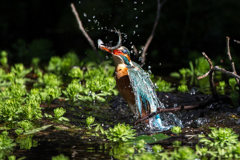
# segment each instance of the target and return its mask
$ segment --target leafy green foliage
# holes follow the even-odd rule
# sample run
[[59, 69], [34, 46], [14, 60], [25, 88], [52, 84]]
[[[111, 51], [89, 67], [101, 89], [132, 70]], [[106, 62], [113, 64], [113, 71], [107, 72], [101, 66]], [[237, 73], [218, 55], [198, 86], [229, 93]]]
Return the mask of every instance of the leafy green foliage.
[[157, 89], [156, 90], [156, 91], [165, 92], [170, 92], [174, 90], [175, 90], [175, 88], [171, 88], [171, 83], [166, 81], [162, 80], [159, 78], [156, 82]]
[[68, 160], [70, 159], [62, 154], [60, 154], [60, 155], [52, 157], [52, 160]]
[[87, 119], [86, 117], [86, 124], [89, 129], [91, 128], [90, 125], [94, 123], [95, 118], [91, 116], [90, 115]]
[[63, 117], [63, 114], [67, 111], [61, 107], [59, 108], [54, 109], [54, 115], [57, 120], [61, 121], [65, 120], [63, 121], [69, 121], [69, 119], [65, 117]]
[[187, 92], [188, 90], [188, 86], [184, 84], [183, 84], [179, 86], [178, 87], [178, 91], [183, 92]]
[[109, 131], [106, 131], [105, 133], [108, 139], [115, 142], [119, 141], [123, 141], [124, 142], [130, 140], [128, 139], [132, 139], [136, 138], [134, 136], [136, 135], [135, 130], [132, 130], [132, 127], [127, 124], [128, 125], [118, 123], [118, 125], [115, 125], [114, 128], [109, 127]]
[[0, 150], [9, 149], [15, 146], [15, 143], [12, 142], [15, 141], [8, 136], [8, 132], [7, 131], [3, 131], [0, 135], [0, 143], [1, 141], [0, 146]]
[[177, 126], [175, 126], [171, 129], [172, 133], [179, 134], [182, 132], [181, 127]]
[[1, 51], [0, 57], [1, 55], [0, 62], [3, 67], [3, 68], [7, 68], [8, 64], [7, 52], [3, 50], [4, 51]]
[[213, 138], [213, 141], [206, 139], [208, 138], [203, 138], [198, 142], [203, 143], [207, 146], [212, 147], [218, 147], [216, 146], [225, 147], [230, 146], [236, 144], [238, 141], [238, 139], [237, 139], [239, 135], [235, 134], [235, 132], [230, 128], [222, 128], [220, 127], [219, 129], [210, 127], [211, 131], [212, 132], [208, 135], [212, 140]]
[[18, 122], [18, 125], [22, 128], [23, 128], [25, 132], [33, 128], [33, 123], [27, 120], [23, 120], [23, 121]]
[[239, 135], [235, 134], [233, 130], [230, 128], [222, 128], [216, 129], [218, 128], [209, 128], [211, 129], [211, 133], [207, 136], [211, 138], [210, 140], [206, 137], [203, 135], [199, 135], [200, 139], [199, 143], [203, 143], [207, 148], [199, 148], [198, 144], [196, 147], [197, 154], [203, 156], [208, 155], [212, 155], [210, 156], [221, 158], [221, 157], [226, 158], [240, 158], [239, 149], [240, 143], [239, 145], [238, 139]]
[[22, 135], [18, 137], [17, 136], [16, 143], [18, 143], [20, 147], [20, 149], [31, 149], [33, 147], [37, 147], [38, 145], [38, 141], [34, 140], [33, 141], [33, 137], [32, 139], [33, 135]]
[[72, 68], [68, 74], [71, 78], [77, 78], [82, 79], [83, 77], [83, 72], [79, 67], [75, 67], [73, 68]]
[[62, 93], [61, 92], [61, 88], [57, 87], [49, 87], [45, 88], [41, 93], [40, 91], [40, 96], [42, 100], [43, 101], [45, 102], [46, 101], [48, 105], [49, 106], [51, 102], [55, 99], [60, 97]]
[[69, 72], [72, 66], [79, 65], [79, 59], [77, 55], [73, 52], [70, 52], [68, 53], [61, 58], [57, 56], [51, 57], [50, 62], [49, 60], [49, 64], [47, 68], [48, 71], [57, 74], [55, 75], [65, 74]]

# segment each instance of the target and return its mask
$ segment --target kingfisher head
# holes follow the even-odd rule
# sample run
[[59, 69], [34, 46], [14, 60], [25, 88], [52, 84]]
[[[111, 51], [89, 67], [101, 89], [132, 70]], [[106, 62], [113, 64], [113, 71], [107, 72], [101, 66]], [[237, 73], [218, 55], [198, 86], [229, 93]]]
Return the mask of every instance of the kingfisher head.
[[113, 58], [114, 61], [116, 66], [119, 64], [125, 64], [130, 66], [132, 65], [130, 57], [130, 53], [128, 49], [126, 47], [122, 46], [121, 47], [122, 40], [120, 31], [115, 31], [117, 32], [119, 37], [119, 41], [118, 41], [117, 45], [112, 47], [105, 45], [104, 44], [102, 40], [98, 39], [98, 48], [102, 49], [102, 50], [112, 54]]

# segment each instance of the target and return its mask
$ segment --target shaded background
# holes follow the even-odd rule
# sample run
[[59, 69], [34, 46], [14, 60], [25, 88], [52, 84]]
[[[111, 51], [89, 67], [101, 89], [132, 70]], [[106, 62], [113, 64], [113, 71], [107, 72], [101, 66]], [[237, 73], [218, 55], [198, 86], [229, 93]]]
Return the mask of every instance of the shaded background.
[[[7, 50], [9, 54], [9, 58], [10, 64], [20, 62], [29, 65], [33, 57], [41, 57], [41, 64], [47, 64], [51, 56], [56, 55], [63, 55], [70, 51], [75, 51], [81, 60], [88, 54], [91, 48], [79, 29], [75, 18], [69, 5], [73, 1], [86, 30], [97, 46], [97, 39], [101, 38], [104, 42], [117, 41], [117, 35], [107, 31], [115, 27], [128, 35], [124, 45], [130, 48], [133, 43], [139, 50], [144, 45], [151, 32], [156, 17], [157, 1], [148, 1], [144, 0], [134, 1], [121, 0], [115, 1], [101, 0], [61, 1], [53, 0], [49, 1], [45, 0], [38, 0], [30, 1], [26, 0], [18, 1], [1, 1], [0, 10], [0, 50]], [[195, 1], [191, 0], [175, 1], [167, 0], [162, 9], [157, 29], [154, 38], [147, 51], [147, 60], [144, 66], [146, 70], [150, 65], [154, 74], [160, 75], [162, 74], [167, 75], [172, 70], [188, 66], [189, 61], [201, 56], [203, 50], [218, 65], [222, 65], [228, 68], [229, 64], [226, 52], [226, 35], [231, 38], [230, 44], [232, 56], [238, 72], [240, 68], [238, 55], [240, 51], [240, 45], [233, 42], [233, 39], [240, 39], [240, 1], [232, 0], [209, 0]], [[138, 63], [139, 56], [131, 54], [131, 58]], [[169, 70], [164, 69], [169, 67]]]

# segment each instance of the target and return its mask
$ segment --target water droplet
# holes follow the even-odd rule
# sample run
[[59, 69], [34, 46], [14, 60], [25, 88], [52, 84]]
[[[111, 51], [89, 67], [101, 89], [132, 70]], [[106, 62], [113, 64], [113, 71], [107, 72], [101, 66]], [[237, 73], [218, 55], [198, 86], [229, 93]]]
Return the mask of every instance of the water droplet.
[[95, 18], [95, 16], [92, 17]]
[[148, 66], [148, 69], [151, 69], [151, 66]]
[[139, 50], [139, 54], [143, 53], [141, 52], [143, 51]]
[[141, 3], [144, 4], [144, 2]]
[[143, 10], [140, 11], [143, 12]]
[[152, 73], [151, 70], [148, 70], [148, 73], [151, 74]]
[[81, 2], [82, 1], [79, 1], [79, 5]]
[[110, 57], [107, 56], [104, 58], [108, 59]]
[[123, 25], [122, 23], [121, 27], [125, 26]]
[[88, 19], [88, 22], [91, 22], [91, 19]]
[[138, 28], [138, 24], [136, 24], [135, 27]]
[[139, 35], [138, 33], [137, 37], [141, 36]]
[[137, 8], [134, 8], [134, 10], [137, 10]]
[[137, 1], [134, 1], [134, 4], [137, 4]]
[[136, 16], [135, 19], [138, 19], [138, 16]]
[[84, 17], [87, 17], [87, 14], [85, 13], [83, 13]]
[[123, 2], [123, 0], [120, 1]]
[[161, 63], [158, 64], [161, 66]]
[[135, 35], [135, 33], [137, 32], [133, 31], [133, 35]]

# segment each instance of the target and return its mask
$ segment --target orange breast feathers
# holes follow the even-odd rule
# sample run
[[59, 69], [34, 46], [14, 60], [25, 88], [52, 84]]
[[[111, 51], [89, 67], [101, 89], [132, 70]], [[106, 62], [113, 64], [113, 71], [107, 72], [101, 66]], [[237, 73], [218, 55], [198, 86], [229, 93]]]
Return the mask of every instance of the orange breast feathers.
[[121, 95], [125, 100], [128, 104], [133, 113], [135, 113], [136, 112], [134, 108], [132, 108], [135, 104], [135, 99], [134, 94], [132, 88], [130, 84], [130, 82], [128, 74], [128, 69], [125, 64], [119, 64], [116, 68], [115, 72], [117, 88]]

